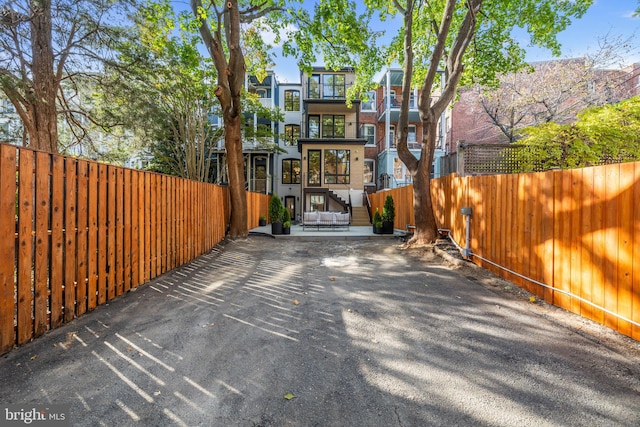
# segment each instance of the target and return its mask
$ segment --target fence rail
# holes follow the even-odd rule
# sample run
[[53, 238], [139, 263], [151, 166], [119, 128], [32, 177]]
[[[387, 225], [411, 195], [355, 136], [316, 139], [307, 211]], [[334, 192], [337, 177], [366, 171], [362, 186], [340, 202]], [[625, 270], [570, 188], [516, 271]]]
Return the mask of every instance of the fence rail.
[[[465, 220], [459, 210], [463, 207], [472, 207], [470, 238], [469, 244], [473, 254], [472, 261], [502, 277], [523, 287], [548, 302], [603, 324], [640, 341], [640, 231], [640, 162], [591, 167], [581, 169], [520, 174], [457, 177], [452, 175], [432, 180], [432, 195], [439, 227], [451, 229], [453, 237], [461, 246], [465, 246]], [[396, 227], [402, 228], [412, 208], [412, 187], [406, 187], [372, 195], [372, 205], [381, 207], [383, 202], [373, 203], [378, 195], [392, 194], [396, 205]]]
[[139, 171], [41, 152], [0, 143], [0, 231], [4, 237], [0, 240], [0, 353], [6, 352], [16, 344], [22, 344], [174, 268], [191, 260], [209, 250], [224, 238], [229, 214], [227, 188], [148, 172]]

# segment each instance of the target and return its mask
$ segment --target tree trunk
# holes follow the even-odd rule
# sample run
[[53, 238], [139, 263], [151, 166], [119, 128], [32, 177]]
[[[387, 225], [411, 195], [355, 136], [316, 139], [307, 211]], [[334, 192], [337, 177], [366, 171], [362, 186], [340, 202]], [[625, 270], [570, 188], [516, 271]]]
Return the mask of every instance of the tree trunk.
[[230, 238], [244, 237], [248, 235], [246, 192], [245, 188], [244, 165], [244, 159], [242, 147], [241, 128], [241, 124], [240, 115], [230, 118], [225, 118], [225, 142], [227, 161], [229, 183], [231, 216], [229, 235]]
[[433, 162], [437, 127], [437, 120], [430, 119], [423, 120], [423, 143], [421, 157], [418, 163], [418, 168], [414, 178], [414, 189], [413, 204], [416, 230], [413, 237], [410, 241], [411, 244], [416, 244], [420, 245], [434, 242], [438, 236], [438, 230], [435, 218], [430, 188], [431, 172], [431, 166]]
[[30, 115], [34, 126], [26, 126], [29, 133], [30, 146], [37, 149], [56, 153], [58, 149], [57, 115], [56, 98], [58, 86], [54, 74], [54, 58], [52, 44], [52, 33], [51, 0], [32, 0], [33, 15], [31, 21], [32, 49], [33, 92], [31, 96], [31, 102], [32, 110]]

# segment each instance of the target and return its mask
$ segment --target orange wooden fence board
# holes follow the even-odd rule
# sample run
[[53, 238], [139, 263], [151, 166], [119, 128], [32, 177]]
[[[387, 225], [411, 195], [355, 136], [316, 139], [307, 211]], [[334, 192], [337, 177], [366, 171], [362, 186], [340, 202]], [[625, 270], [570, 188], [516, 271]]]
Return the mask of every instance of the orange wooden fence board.
[[[632, 283], [632, 293], [631, 310], [632, 308], [631, 320], [640, 325], [640, 235], [640, 207], [638, 204], [640, 200], [640, 162], [634, 164], [634, 183], [632, 191], [632, 197], [634, 201], [634, 208], [631, 228], [633, 236], [633, 253], [632, 258], [633, 262]], [[637, 340], [640, 340], [640, 327], [634, 324], [632, 327], [632, 337]]]
[[[56, 164], [64, 165], [64, 181], [54, 186], [60, 186], [59, 191], [64, 197], [65, 207], [60, 203], [60, 213], [65, 212], [64, 223], [64, 256], [66, 261], [64, 267], [64, 282], [55, 271], [63, 272], [62, 264], [54, 266], [52, 261], [51, 281], [52, 285], [52, 312], [55, 305], [54, 296], [64, 286], [64, 321], [67, 322], [74, 318], [76, 311], [76, 249], [77, 235], [76, 231], [77, 219], [77, 203], [76, 192], [78, 179], [76, 161], [72, 159], [64, 159], [54, 155], [54, 183], [58, 173]], [[58, 224], [54, 221], [52, 225], [52, 234], [62, 232], [63, 224]], [[57, 203], [54, 198], [54, 214], [58, 210]], [[53, 321], [55, 327], [59, 326], [59, 322]]]
[[88, 219], [88, 199], [89, 173], [87, 161], [78, 160], [77, 165], [77, 241], [76, 264], [76, 308], [75, 313], [79, 316], [85, 313], [87, 309], [88, 263], [87, 243], [89, 226]]
[[115, 207], [115, 261], [114, 265], [115, 273], [115, 294], [118, 296], [124, 292], [124, 170], [121, 168], [117, 168], [115, 172], [116, 179], [115, 182], [116, 192], [115, 196], [116, 200]]
[[[51, 221], [50, 228], [51, 232], [50, 279], [50, 327], [53, 328], [59, 327], [63, 321], [63, 289], [66, 294], [67, 289], [66, 282], [64, 279], [65, 273], [63, 261], [63, 255], [65, 246], [64, 241], [63, 232], [65, 228], [64, 219], [64, 213], [65, 209], [64, 202], [64, 190], [65, 168], [64, 159], [55, 155], [52, 159], [52, 168], [51, 189], [50, 193], [51, 201]], [[75, 306], [75, 286], [73, 283], [70, 290], [74, 295], [73, 306]], [[75, 206], [70, 210], [75, 218]]]
[[18, 237], [19, 243], [17, 281], [17, 343], [22, 344], [29, 341], [33, 335], [33, 283], [32, 279], [33, 267], [33, 237], [35, 233], [33, 228], [34, 212], [34, 179], [35, 153], [31, 151], [21, 151], [19, 158], [19, 222]]
[[98, 301], [97, 297], [98, 287], [98, 199], [98, 177], [98, 164], [89, 163], [89, 172], [88, 191], [89, 195], [88, 212], [88, 218], [89, 224], [87, 245], [88, 261], [87, 265], [88, 269], [87, 310], [93, 310], [97, 305]]
[[0, 354], [10, 350], [16, 341], [15, 329], [14, 325], [15, 319], [14, 313], [15, 305], [14, 301], [15, 271], [14, 259], [16, 255], [15, 250], [16, 246], [14, 237], [16, 224], [15, 218], [16, 210], [15, 198], [16, 192], [16, 151], [8, 146], [0, 145], [0, 224], [7, 227], [1, 231], [6, 231], [10, 238], [5, 237], [0, 240]]
[[49, 260], [50, 252], [49, 239], [50, 187], [50, 157], [48, 153], [42, 152], [36, 152], [35, 194], [35, 233], [34, 282], [34, 336], [40, 336], [48, 330], [49, 286]]
[[116, 296], [116, 268], [116, 253], [115, 249], [116, 243], [116, 211], [117, 207], [116, 200], [116, 168], [108, 165], [107, 170], [108, 181], [107, 186], [107, 221], [106, 225], [107, 235], [107, 299], [110, 300]]

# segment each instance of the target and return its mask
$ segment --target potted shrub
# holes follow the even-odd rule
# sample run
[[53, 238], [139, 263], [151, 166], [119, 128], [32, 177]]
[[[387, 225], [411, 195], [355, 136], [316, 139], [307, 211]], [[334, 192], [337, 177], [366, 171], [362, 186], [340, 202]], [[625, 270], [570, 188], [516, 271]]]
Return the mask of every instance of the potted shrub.
[[260, 215], [259, 220], [259, 226], [266, 226], [266, 216], [262, 215]]
[[394, 230], [395, 210], [394, 201], [392, 195], [387, 195], [384, 205], [382, 214], [383, 232], [385, 234], [393, 234]]
[[380, 224], [382, 224], [382, 217], [380, 214], [378, 209], [376, 207], [376, 210], [373, 216], [373, 221], [372, 219], [373, 227], [373, 232], [374, 234], [378, 234], [381, 232], [376, 225], [379, 221]]
[[273, 194], [270, 200], [268, 209], [269, 217], [271, 224], [272, 233], [270, 234], [277, 235], [282, 234], [282, 213], [283, 207], [279, 197], [275, 194]]
[[374, 222], [374, 233], [377, 234], [382, 234], [383, 230], [383, 222], [380, 220], [376, 222]]
[[290, 234], [291, 219], [290, 216], [289, 212], [287, 208], [283, 207], [282, 213], [282, 217], [283, 225], [282, 224], [283, 230], [283, 234], [287, 235]]

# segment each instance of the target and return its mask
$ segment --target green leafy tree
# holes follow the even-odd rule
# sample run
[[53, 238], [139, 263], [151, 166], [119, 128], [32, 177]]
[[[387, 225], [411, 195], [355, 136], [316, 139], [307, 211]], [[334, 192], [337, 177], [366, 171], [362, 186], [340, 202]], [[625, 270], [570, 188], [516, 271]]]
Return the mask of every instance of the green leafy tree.
[[[530, 44], [549, 48], [556, 55], [560, 55], [560, 46], [556, 39], [556, 34], [566, 28], [572, 18], [582, 16], [593, 0], [436, 0], [432, 1], [364, 0], [368, 9], [357, 22], [363, 24], [375, 9], [381, 19], [386, 20], [398, 16], [402, 17], [403, 25], [388, 49], [362, 49], [361, 45], [377, 35], [358, 27], [356, 31], [346, 30], [346, 35], [338, 46], [357, 47], [359, 79], [366, 78], [371, 65], [380, 63], [379, 55], [383, 53], [385, 62], [401, 62], [404, 74], [397, 140], [398, 154], [414, 181], [414, 206], [416, 229], [412, 243], [431, 243], [438, 237], [430, 190], [430, 177], [436, 143], [438, 119], [454, 97], [459, 86], [475, 83], [496, 85], [497, 74], [516, 71], [524, 65], [524, 52], [512, 35], [513, 28], [523, 28], [531, 35]], [[337, 33], [349, 27], [356, 4], [341, 0], [327, 0], [324, 9], [335, 12], [322, 14], [317, 29], [335, 29]], [[423, 132], [423, 144], [419, 159], [413, 155], [407, 146], [410, 91], [416, 86], [420, 91], [418, 105]], [[322, 52], [330, 63], [339, 63], [345, 60], [345, 52], [331, 50], [331, 43], [324, 43], [329, 47]], [[328, 39], [313, 34], [314, 42], [324, 42]], [[366, 87], [366, 83], [360, 83], [355, 89]], [[299, 45], [302, 50], [311, 43]]]
[[75, 108], [68, 100], [75, 92], [74, 79], [81, 74], [88, 76], [97, 70], [110, 52], [110, 43], [120, 35], [121, 29], [116, 25], [124, 23], [126, 8], [134, 1], [124, 0], [107, 1], [93, 0], [5, 0], [0, 8], [0, 88], [10, 100], [22, 122], [27, 136], [25, 140], [31, 147], [51, 152], [58, 152], [58, 116], [64, 116], [73, 126], [80, 123], [79, 117], [90, 118], [86, 111]]
[[[270, 62], [269, 49], [260, 36], [260, 29], [264, 24], [261, 19], [284, 12], [284, 2], [277, 0], [191, 0], [190, 2], [196, 25], [217, 72], [217, 84], [213, 93], [218, 99], [224, 126], [224, 138], [229, 182], [231, 215], [229, 234], [231, 238], [246, 236], [248, 234], [242, 137], [242, 127], [243, 107], [242, 96], [246, 71], [260, 79], [266, 74], [266, 69]], [[276, 19], [272, 17], [270, 22], [274, 24], [271, 28], [275, 29], [284, 23], [278, 24]]]
[[576, 123], [564, 125], [553, 123], [548, 123], [524, 129], [525, 138], [517, 143], [523, 148], [517, 151], [522, 172], [577, 168], [608, 163], [640, 160], [640, 95], [616, 104], [590, 108], [580, 113]]
[[567, 123], [575, 121], [577, 113], [587, 107], [617, 102], [630, 96], [631, 89], [623, 83], [629, 78], [627, 73], [618, 72], [607, 68], [621, 63], [633, 53], [634, 47], [633, 38], [613, 37], [608, 35], [599, 39], [599, 48], [581, 58], [565, 59], [535, 63], [519, 72], [499, 75], [499, 87], [474, 87], [470, 95], [475, 98], [473, 109], [487, 115], [490, 121], [508, 142], [516, 142], [521, 136], [521, 130], [526, 127], [548, 122]]
[[216, 75], [209, 59], [200, 54], [198, 49], [200, 38], [190, 25], [190, 13], [177, 16], [168, 0], [150, 1], [140, 7], [135, 17], [136, 26], [131, 32], [128, 40], [118, 47], [118, 60], [110, 63], [107, 70], [111, 79], [109, 87], [103, 94], [103, 115], [106, 121], [134, 131], [145, 143], [146, 151], [151, 157], [150, 169], [194, 180], [209, 182], [212, 178], [212, 153], [222, 132], [211, 125], [210, 116], [218, 111], [218, 102], [214, 94], [211, 82], [215, 81]]

